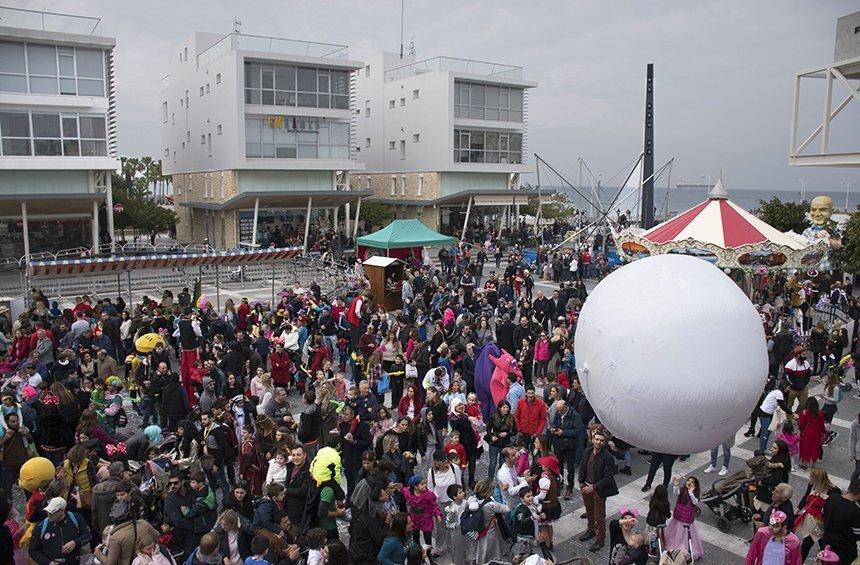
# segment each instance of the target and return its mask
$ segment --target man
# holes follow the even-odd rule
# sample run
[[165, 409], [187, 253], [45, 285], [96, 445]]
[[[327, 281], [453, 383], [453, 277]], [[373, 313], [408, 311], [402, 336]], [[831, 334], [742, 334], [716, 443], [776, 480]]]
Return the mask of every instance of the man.
[[791, 486], [786, 483], [779, 483], [774, 489], [772, 493], [772, 502], [763, 515], [759, 513], [754, 514], [753, 519], [753, 524], [756, 529], [766, 526], [769, 522], [773, 513], [778, 511], [783, 513], [788, 517], [787, 526], [789, 530], [794, 530], [794, 508], [791, 499], [793, 491]]
[[310, 464], [305, 449], [301, 446], [295, 446], [290, 453], [291, 457], [286, 466], [286, 478], [284, 484], [284, 510], [293, 524], [301, 524], [304, 512], [306, 498], [313, 484], [309, 472]]
[[[211, 410], [216, 423], [220, 425], [225, 431], [225, 441], [224, 466], [226, 470], [229, 485], [235, 484], [235, 469], [237, 460], [239, 445], [239, 439], [236, 433], [237, 426], [235, 417], [232, 410], [227, 410], [224, 401], [218, 399], [213, 405]], [[240, 402], [244, 402], [243, 397], [239, 396]], [[240, 431], [242, 426], [239, 426]]]
[[105, 542], [94, 549], [93, 554], [99, 563], [116, 563], [120, 564], [129, 563], [136, 557], [137, 545], [139, 539], [145, 536], [153, 540], [157, 539], [160, 533], [145, 520], [136, 519], [131, 515], [130, 506], [125, 502], [118, 501], [113, 504], [110, 514], [113, 523]]
[[290, 370], [292, 367], [292, 362], [285, 348], [283, 343], [279, 342], [276, 344], [275, 351], [270, 352], [268, 358], [271, 368], [270, 372], [274, 385], [280, 387], [289, 388], [291, 375]]
[[339, 361], [339, 353], [337, 345], [338, 337], [338, 330], [337, 323], [331, 312], [330, 307], [325, 306], [318, 321], [319, 329], [332, 355], [333, 363], [337, 364]]
[[0, 441], [0, 472], [2, 472], [2, 485], [7, 496], [11, 498], [13, 485], [17, 484], [21, 467], [31, 456], [31, 450], [35, 449], [28, 429], [20, 426], [19, 416], [18, 412], [11, 412], [5, 415], [6, 430]]
[[188, 287], [184, 287], [177, 297], [178, 302], [180, 307], [184, 309], [191, 306], [191, 296]]
[[48, 502], [44, 510], [47, 515], [45, 519], [37, 523], [33, 531], [29, 546], [29, 557], [40, 565], [78, 565], [80, 561], [81, 551], [84, 546], [90, 543], [91, 534], [86, 522], [83, 518], [72, 512], [66, 512], [66, 501], [56, 496]]
[[496, 328], [497, 344], [499, 348], [504, 350], [513, 355], [515, 354], [516, 350], [514, 339], [515, 326], [514, 325], [507, 314], [503, 314], [501, 318], [501, 323], [498, 324]]
[[543, 328], [547, 332], [551, 331], [551, 325], [553, 306], [549, 299], [545, 298], [543, 291], [538, 290], [533, 304], [534, 314], [537, 321]]
[[71, 332], [76, 340], [84, 331], [90, 330], [90, 325], [83, 311], [76, 312], [76, 320], [71, 326]]
[[608, 450], [604, 449], [607, 441], [605, 432], [598, 429], [591, 434], [592, 445], [585, 450], [579, 473], [579, 484], [586, 511], [588, 522], [588, 527], [585, 533], [579, 537], [579, 541], [585, 541], [596, 538], [588, 550], [595, 552], [601, 549], [605, 542], [605, 510], [606, 498], [619, 494], [617, 486], [614, 479], [615, 467], [614, 459]]
[[[514, 345], [517, 352], [519, 352], [522, 346], [523, 339], [528, 339], [531, 344], [534, 340], [534, 333], [529, 320], [526, 316], [521, 316], [518, 325], [514, 328], [513, 337]], [[508, 353], [514, 354], [513, 350]]]
[[509, 386], [506, 399], [511, 407], [512, 413], [516, 417], [516, 410], [520, 401], [526, 394], [523, 384], [519, 381], [517, 375], [513, 373], [507, 375]]
[[439, 390], [447, 391], [450, 387], [450, 378], [448, 372], [444, 367], [440, 366], [427, 371], [422, 382], [422, 386], [426, 390], [433, 387]]
[[849, 454], [854, 464], [854, 468], [850, 480], [852, 482], [860, 476], [860, 412], [857, 416], [854, 421], [852, 421], [849, 434]]
[[[101, 533], [109, 524], [110, 519], [109, 516], [111, 509], [116, 499], [116, 487], [123, 478], [124, 467], [122, 462], [116, 461], [109, 465], [108, 470], [108, 478], [94, 485], [92, 491], [92, 508], [93, 542], [97, 542], [101, 540]], [[88, 449], [90, 444], [95, 448], [100, 443], [95, 439], [90, 439], [83, 446]]]
[[840, 563], [853, 563], [857, 556], [856, 542], [860, 533], [860, 491], [860, 480], [855, 478], [851, 482], [846, 493], [840, 496], [831, 495], [825, 503], [823, 513], [824, 522], [823, 527], [824, 532], [819, 545], [823, 547], [828, 546], [840, 557]]
[[288, 427], [292, 426], [293, 420], [290, 406], [287, 397], [287, 391], [282, 387], [276, 387], [273, 395], [269, 402], [263, 407], [264, 413], [275, 422], [276, 426], [286, 425]]
[[788, 529], [788, 517], [782, 511], [775, 511], [770, 517], [767, 525], [761, 527], [757, 530], [746, 557], [746, 565], [800, 565], [803, 561], [801, 553], [801, 543], [798, 537]]
[[[230, 490], [226, 475], [226, 459], [229, 455], [229, 440], [225, 434], [229, 433], [226, 428], [217, 423], [212, 411], [201, 414], [201, 421], [203, 440], [203, 450], [204, 454], [212, 456], [214, 460], [218, 485], [225, 494]], [[192, 481], [192, 489], [199, 490], [195, 487]], [[203, 486], [207, 488], [205, 484]]]
[[477, 359], [475, 352], [475, 347], [474, 343], [466, 343], [466, 355], [463, 356], [460, 362], [463, 375], [468, 390], [463, 392], [475, 392], [475, 368]]
[[526, 393], [524, 398], [520, 399], [515, 412], [515, 420], [518, 431], [530, 444], [534, 436], [543, 433], [546, 427], [547, 419], [547, 407], [545, 403], [536, 397], [534, 385], [530, 384], [526, 386]]
[[[115, 489], [115, 500], [127, 503], [129, 507], [130, 514], [133, 519], [138, 519], [145, 518], [147, 514], [147, 504], [140, 491], [134, 486], [130, 480], [123, 479], [117, 483]], [[114, 506], [111, 505], [111, 512]]]
[[[156, 369], [149, 379], [142, 382], [148, 398], [149, 402], [143, 417], [142, 428], [148, 426], [151, 418], [157, 424], [163, 427], [167, 427], [167, 421], [164, 409], [163, 400], [163, 395], [164, 389], [168, 382], [169, 372], [169, 366], [168, 362], [162, 361], [155, 365]], [[160, 347], [164, 352], [164, 346]]]
[[575, 458], [579, 435], [582, 424], [579, 414], [562, 400], [558, 400], [554, 403], [555, 413], [549, 431], [551, 445], [555, 454], [559, 461], [561, 471], [560, 482], [563, 478], [564, 470], [567, 466], [568, 481], [564, 494], [565, 500], [570, 500], [575, 480]]
[[118, 376], [119, 372], [116, 360], [109, 356], [106, 349], [100, 349], [97, 353], [96, 361], [98, 378], [103, 380], [110, 376]]
[[802, 411], [805, 407], [808, 396], [808, 387], [812, 374], [811, 367], [805, 356], [805, 350], [801, 345], [794, 349], [794, 356], [785, 364], [784, 371], [785, 377], [789, 386], [787, 393], [786, 403], [789, 408], [794, 411], [794, 404], [795, 400], [799, 400], [799, 407], [798, 412]]
[[193, 506], [195, 499], [192, 493], [187, 492], [179, 471], [172, 471], [168, 481], [168, 492], [164, 503], [165, 517], [172, 526], [173, 542], [175, 548], [183, 548], [183, 560], [194, 551], [200, 541], [201, 534], [196, 533], [194, 529], [194, 522], [185, 516], [185, 512]]
[[353, 408], [360, 419], [366, 421], [374, 419], [378, 403], [376, 396], [371, 391], [369, 381], [363, 380], [359, 384], [359, 392], [357, 396], [349, 405]]
[[510, 447], [506, 447], [501, 450], [502, 463], [496, 473], [496, 481], [500, 488], [504, 503], [510, 508], [516, 507], [520, 502], [520, 498], [533, 480], [527, 469], [525, 477], [520, 477], [515, 468], [517, 456], [517, 449]]

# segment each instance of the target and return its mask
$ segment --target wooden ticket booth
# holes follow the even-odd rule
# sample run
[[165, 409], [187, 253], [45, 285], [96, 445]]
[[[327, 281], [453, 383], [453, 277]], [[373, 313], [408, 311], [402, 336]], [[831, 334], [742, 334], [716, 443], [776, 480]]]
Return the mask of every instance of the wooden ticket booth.
[[398, 259], [389, 257], [377, 256], [366, 260], [362, 264], [366, 277], [370, 283], [371, 289], [375, 302], [383, 305], [388, 311], [401, 309], [403, 305], [401, 293], [404, 276], [404, 263]]

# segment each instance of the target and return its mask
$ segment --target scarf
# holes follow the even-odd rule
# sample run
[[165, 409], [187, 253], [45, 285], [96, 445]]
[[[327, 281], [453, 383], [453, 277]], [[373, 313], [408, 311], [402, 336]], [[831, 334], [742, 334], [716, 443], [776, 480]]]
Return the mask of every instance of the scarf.
[[195, 562], [202, 563], [208, 565], [219, 565], [224, 561], [220, 554], [216, 552], [213, 556], [207, 556], [201, 553], [199, 547], [198, 548], [195, 553]]

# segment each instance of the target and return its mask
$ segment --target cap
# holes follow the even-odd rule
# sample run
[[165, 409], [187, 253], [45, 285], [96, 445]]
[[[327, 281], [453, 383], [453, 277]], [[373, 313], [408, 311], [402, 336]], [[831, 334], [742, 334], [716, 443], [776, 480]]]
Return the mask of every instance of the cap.
[[67, 506], [66, 501], [62, 498], [56, 497], [51, 499], [45, 507], [45, 512], [49, 514], [55, 513], [61, 510], [65, 510]]
[[787, 518], [786, 514], [783, 512], [778, 510], [774, 510], [771, 514], [769, 521], [769, 525], [774, 525], [781, 524], [786, 522]]
[[244, 401], [245, 398], [244, 397], [242, 394], [238, 394], [231, 399], [231, 402], [235, 403], [237, 402]]

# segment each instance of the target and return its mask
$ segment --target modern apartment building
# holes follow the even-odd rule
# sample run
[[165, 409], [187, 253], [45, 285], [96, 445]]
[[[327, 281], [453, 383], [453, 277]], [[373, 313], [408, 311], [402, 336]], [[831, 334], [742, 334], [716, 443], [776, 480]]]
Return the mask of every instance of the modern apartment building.
[[373, 200], [393, 206], [398, 218], [419, 218], [431, 228], [458, 235], [466, 222], [500, 222], [505, 214], [528, 202], [531, 192], [519, 190], [520, 174], [530, 170], [527, 154], [528, 90], [537, 86], [536, 82], [523, 79], [521, 67], [446, 57], [418, 61], [411, 55], [404, 57], [391, 53], [382, 53], [366, 61], [355, 77], [355, 105], [353, 119], [355, 158], [366, 165], [366, 170], [351, 177], [352, 187], [373, 190]]
[[[174, 200], [179, 218], [177, 239], [187, 242], [207, 241], [216, 248], [232, 248], [238, 245], [265, 246], [285, 234], [291, 244], [307, 239], [308, 217], [313, 222], [350, 226], [350, 205], [370, 192], [349, 191], [349, 170], [362, 167], [350, 159], [351, 73], [364, 67], [363, 63], [349, 60], [346, 46], [235, 33], [223, 34], [196, 32], [173, 51], [167, 76], [163, 79], [160, 106], [163, 172], [173, 175]], [[337, 219], [341, 208], [347, 218]]]
[[101, 243], [107, 251], [113, 240], [113, 224], [110, 173], [120, 167], [116, 155], [116, 110], [114, 56], [115, 39], [101, 36], [100, 21], [96, 18], [0, 7], [0, 258], [30, 258], [33, 254], [75, 249], [69, 253], [82, 254], [84, 248], [97, 253]]

